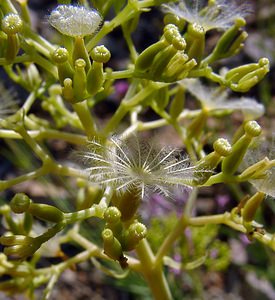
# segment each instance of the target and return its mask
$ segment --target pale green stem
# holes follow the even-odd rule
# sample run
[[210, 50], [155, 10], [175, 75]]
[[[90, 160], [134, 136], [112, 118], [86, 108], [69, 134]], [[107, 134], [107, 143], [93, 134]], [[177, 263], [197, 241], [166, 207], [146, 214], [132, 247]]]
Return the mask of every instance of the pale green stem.
[[87, 101], [82, 101], [84, 102], [81, 102], [73, 104], [73, 108], [74, 110], [77, 114], [79, 118], [86, 133], [88, 138], [91, 138], [97, 135], [96, 125], [94, 121], [88, 106]]
[[[58, 139], [63, 140], [72, 144], [77, 144], [82, 145], [86, 144], [87, 140], [86, 136], [81, 135], [67, 132], [62, 132], [57, 130], [51, 129], [42, 129], [40, 130], [32, 130], [28, 131], [28, 134], [33, 138], [38, 139], [36, 140], [51, 139]], [[12, 130], [0, 129], [0, 138], [18, 139], [22, 139], [22, 136]]]
[[159, 300], [171, 300], [172, 296], [167, 282], [162, 269], [162, 265], [155, 265], [155, 258], [149, 245], [146, 239], [143, 239], [136, 248], [136, 252], [141, 264], [141, 271], [147, 283], [150, 288], [153, 295], [154, 299]]
[[30, 180], [34, 179], [47, 174], [48, 172], [48, 170], [44, 167], [42, 165], [42, 167], [36, 170], [23, 175], [18, 177], [7, 180], [4, 180], [0, 181], [0, 191], [2, 191], [11, 187], [17, 184]]

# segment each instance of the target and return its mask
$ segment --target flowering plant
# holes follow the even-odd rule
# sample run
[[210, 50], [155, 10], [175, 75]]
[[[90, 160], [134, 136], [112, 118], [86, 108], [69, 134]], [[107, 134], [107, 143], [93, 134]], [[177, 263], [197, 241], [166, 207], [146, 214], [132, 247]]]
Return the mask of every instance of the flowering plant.
[[[256, 214], [267, 195], [274, 196], [274, 145], [265, 146], [269, 151], [263, 150], [261, 127], [256, 120], [264, 114], [264, 106], [253, 98], [235, 96], [229, 99], [230, 91], [245, 93], [262, 80], [269, 70], [268, 58], [260, 58], [258, 62], [239, 66], [229, 69], [219, 67], [223, 60], [239, 53], [247, 36], [244, 18], [250, 10], [247, 6], [220, 0], [199, 1], [123, 0], [91, 1], [94, 7], [84, 0], [75, 5], [68, 1], [61, 1], [48, 17], [48, 24], [52, 26], [55, 43], [38, 34], [33, 27], [27, 0], [0, 1], [1, 21], [0, 64], [10, 79], [29, 93], [25, 100], [14, 101], [10, 91], [2, 92], [0, 107], [0, 137], [9, 147], [16, 141], [12, 163], [22, 165], [10, 176], [4, 172], [0, 181], [0, 191], [9, 199], [0, 208], [2, 219], [2, 235], [0, 239], [3, 249], [0, 258], [0, 275], [7, 275], [7, 279], [0, 282], [0, 289], [8, 294], [24, 293], [30, 298], [34, 297], [36, 288], [46, 285], [41, 299], [49, 299], [59, 276], [66, 270], [82, 262], [92, 260], [96, 267], [114, 277], [128, 276], [130, 271], [140, 274], [148, 285], [155, 299], [173, 299], [174, 295], [167, 280], [167, 272], [182, 274], [202, 265], [223, 269], [229, 262], [228, 246], [219, 240], [216, 225], [223, 224], [270, 248], [275, 251], [275, 236], [256, 221]], [[198, 195], [203, 188], [219, 184], [239, 186], [247, 181], [257, 189], [246, 197], [238, 198], [239, 203], [222, 213], [202, 215], [197, 211]], [[141, 15], [148, 13], [155, 6], [164, 14], [162, 33], [159, 40], [141, 51], [137, 50], [132, 34], [137, 28]], [[109, 35], [119, 26], [130, 52], [122, 71], [112, 68], [112, 54], [107, 45]], [[59, 193], [57, 202], [49, 201], [47, 193], [43, 195], [43, 200], [37, 201], [33, 189], [41, 180], [55, 178], [53, 186], [57, 189], [61, 177], [67, 192], [65, 199]], [[212, 123], [241, 110], [242, 122], [232, 138], [228, 132], [222, 134]], [[100, 116], [95, 108], [113, 98], [118, 81], [125, 83], [120, 101], [111, 116]], [[177, 147], [171, 146], [168, 138], [156, 140], [165, 128], [172, 128], [177, 136]], [[60, 158], [60, 151], [52, 145], [53, 140], [74, 149], [72, 155]], [[68, 243], [78, 244], [78, 251], [73, 257], [66, 257], [61, 247]], [[59, 262], [47, 268], [38, 263], [46, 256], [59, 257]], [[86, 221], [96, 221], [95, 237], [85, 235]], [[28, 148], [26, 158], [32, 162], [29, 166], [18, 158], [21, 143]], [[218, 29], [217, 41], [211, 52], [208, 48], [209, 35], [214, 29]], [[187, 251], [188, 239], [192, 240], [199, 257]], [[152, 122], [143, 117], [145, 111], [153, 111], [156, 117]], [[107, 20], [111, 7], [116, 16]], [[27, 189], [23, 183], [32, 183], [33, 187]]]

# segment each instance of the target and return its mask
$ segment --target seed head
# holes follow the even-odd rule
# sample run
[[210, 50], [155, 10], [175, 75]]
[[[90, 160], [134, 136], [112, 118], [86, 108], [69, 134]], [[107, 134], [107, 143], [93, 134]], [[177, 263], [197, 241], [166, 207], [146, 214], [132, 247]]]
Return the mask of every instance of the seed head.
[[102, 22], [102, 18], [99, 13], [95, 10], [90, 8], [90, 9], [86, 8], [82, 6], [64, 5], [60, 5], [52, 11], [49, 17], [49, 21], [52, 26], [58, 30], [62, 34], [74, 37], [81, 36], [81, 37], [94, 34], [98, 29]]
[[210, 30], [215, 28], [224, 30], [228, 28], [233, 24], [235, 19], [242, 18], [249, 13], [249, 6], [244, 2], [238, 5], [236, 1], [217, 0], [213, 1], [199, 0], [180, 0], [175, 3], [168, 4], [163, 6], [165, 12], [172, 13], [180, 18], [185, 20], [190, 23], [199, 25], [206, 31]]
[[92, 141], [88, 146], [88, 151], [83, 153], [86, 162], [89, 166], [87, 170], [90, 180], [95, 183], [100, 184], [104, 186], [109, 185], [113, 186], [116, 191], [126, 192], [128, 190], [136, 190], [140, 193], [142, 198], [146, 195], [156, 192], [163, 194], [169, 197], [175, 188], [190, 187], [195, 169], [191, 164], [187, 155], [183, 155], [179, 149], [172, 149], [164, 146], [161, 150], [157, 150], [150, 144], [140, 140], [136, 137], [131, 137], [126, 140], [120, 140], [117, 138], [111, 138], [104, 146], [98, 141]]

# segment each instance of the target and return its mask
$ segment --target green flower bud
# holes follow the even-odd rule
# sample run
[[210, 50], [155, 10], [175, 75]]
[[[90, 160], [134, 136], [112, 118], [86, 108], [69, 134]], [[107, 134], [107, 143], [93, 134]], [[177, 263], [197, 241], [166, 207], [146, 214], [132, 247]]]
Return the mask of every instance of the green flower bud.
[[104, 214], [104, 220], [108, 223], [110, 223], [115, 224], [119, 222], [121, 217], [121, 213], [117, 207], [113, 206], [107, 208]]
[[63, 83], [62, 94], [65, 100], [71, 103], [74, 103], [75, 101], [73, 88], [72, 83], [72, 79], [68, 78], [66, 78]]
[[149, 69], [156, 55], [165, 48], [169, 45], [165, 39], [163, 39], [145, 49], [138, 57], [135, 64], [135, 71], [138, 72], [144, 72]]
[[119, 241], [115, 238], [111, 229], [104, 229], [102, 233], [103, 242], [103, 246], [104, 252], [107, 256], [114, 260], [121, 261], [124, 257], [121, 245]]
[[76, 37], [73, 51], [73, 56], [72, 54], [73, 60], [73, 64], [77, 59], [81, 59], [80, 58], [84, 60], [86, 64], [85, 69], [85, 70], [87, 73], [91, 66], [91, 63], [88, 52], [85, 45], [84, 40], [82, 37]]
[[172, 57], [177, 53], [177, 49], [172, 45], [171, 45], [166, 48], [158, 53], [154, 59], [153, 63], [149, 72], [151, 78], [155, 80], [159, 80], [161, 77], [161, 76]]
[[137, 222], [136, 222], [132, 224], [131, 224], [124, 238], [123, 250], [128, 251], [130, 251], [136, 248], [136, 247], [141, 240], [146, 237], [147, 233], [147, 229], [145, 225], [141, 223]]
[[103, 65], [103, 64], [99, 62], [93, 61], [93, 62], [92, 66], [87, 75], [87, 92], [92, 96], [94, 95], [102, 89], [103, 89], [104, 80]]
[[75, 61], [75, 72], [73, 78], [73, 89], [76, 102], [80, 102], [80, 101], [84, 100], [84, 99], [86, 95], [86, 73], [85, 71], [86, 63], [84, 59], [83, 59], [80, 58]]
[[242, 215], [244, 223], [245, 222], [251, 222], [253, 221], [257, 210], [260, 206], [263, 200], [264, 200], [265, 194], [261, 192], [258, 192], [250, 198], [248, 200], [245, 204], [242, 210]]
[[212, 62], [223, 58], [230, 57], [237, 53], [243, 47], [243, 43], [246, 38], [247, 38], [248, 34], [241, 29], [241, 27], [245, 26], [246, 22], [243, 18], [239, 18], [235, 20], [235, 24], [226, 31], [221, 37], [215, 47], [210, 56], [207, 60], [208, 63], [212, 63]]
[[183, 72], [185, 71], [185, 64], [188, 60], [188, 56], [184, 53], [182, 51], [178, 51], [170, 61], [167, 66], [163, 77], [169, 81], [173, 82], [174, 81], [178, 80], [178, 76]]
[[252, 87], [260, 81], [261, 81], [266, 74], [269, 70], [269, 60], [266, 58], [261, 58], [258, 63], [255, 63], [249, 64], [232, 69], [225, 74], [225, 81], [226, 79], [228, 85], [233, 91], [242, 92], [246, 92]]
[[26, 236], [20, 235], [12, 235], [8, 236], [3, 236], [0, 238], [0, 242], [4, 247], [5, 245], [4, 252], [7, 256], [12, 256], [13, 258], [22, 259], [26, 258], [29, 256], [33, 255], [36, 250], [40, 247], [40, 243], [34, 238]]
[[193, 184], [200, 185], [204, 183], [209, 179], [213, 172], [212, 172], [217, 166], [220, 162], [222, 157], [225, 157], [231, 154], [232, 150], [232, 148], [228, 141], [225, 139], [221, 138], [217, 140], [216, 140], [213, 145], [214, 151], [209, 154], [203, 158], [199, 161], [197, 167], [197, 171], [195, 172], [195, 176], [193, 180]]
[[29, 197], [25, 194], [21, 193], [17, 193], [12, 199], [10, 203], [11, 210], [15, 213], [19, 214], [23, 213], [27, 211], [30, 205], [31, 201]]
[[244, 127], [245, 133], [245, 134], [234, 143], [232, 147], [232, 152], [230, 155], [223, 159], [222, 166], [222, 172], [225, 174], [234, 174], [238, 168], [253, 138], [259, 136], [261, 132], [261, 128], [257, 122], [255, 121], [247, 121]]
[[14, 35], [22, 31], [23, 27], [23, 22], [18, 14], [11, 13], [7, 15], [2, 19], [2, 29], [8, 36], [10, 35]]
[[74, 71], [71, 66], [69, 62], [69, 54], [66, 48], [60, 47], [59, 46], [52, 54], [52, 60], [57, 64], [59, 80], [60, 80], [61, 84], [63, 84], [64, 80], [67, 78], [73, 78]]
[[167, 25], [172, 24], [177, 26], [177, 27], [180, 31], [184, 29], [185, 23], [186, 23], [185, 20], [184, 20], [173, 14], [166, 14], [164, 17], [164, 24]]
[[50, 205], [45, 204], [41, 204], [31, 203], [29, 207], [28, 212], [35, 217], [41, 220], [47, 221], [49, 222], [58, 223], [62, 221], [64, 217], [64, 213], [62, 211], [55, 207]]
[[101, 45], [94, 48], [93, 49], [91, 53], [91, 57], [94, 61], [102, 63], [106, 63], [110, 60], [111, 56], [111, 54], [109, 50], [103, 45]]
[[185, 38], [186, 38], [187, 48], [186, 46], [186, 51], [189, 58], [195, 58], [195, 60], [199, 63], [201, 60], [203, 56], [205, 47], [205, 33], [206, 33], [202, 26], [198, 25], [200, 24], [192, 23], [194, 24], [189, 24]]

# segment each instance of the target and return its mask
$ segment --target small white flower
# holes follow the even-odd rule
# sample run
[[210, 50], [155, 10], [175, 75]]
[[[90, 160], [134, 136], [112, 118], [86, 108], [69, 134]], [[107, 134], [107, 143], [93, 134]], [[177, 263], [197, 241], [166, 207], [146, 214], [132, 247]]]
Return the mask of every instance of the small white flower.
[[205, 86], [197, 79], [185, 79], [179, 82], [194, 96], [201, 102], [202, 107], [208, 111], [229, 110], [237, 110], [242, 111], [246, 120], [254, 120], [260, 117], [264, 114], [264, 106], [256, 101], [255, 99], [247, 97], [235, 98], [229, 98], [228, 90], [220, 90], [220, 88], [213, 88]]
[[236, 1], [216, 0], [209, 1], [203, 0], [180, 0], [175, 3], [164, 5], [164, 12], [174, 14], [190, 23], [195, 24], [202, 26], [205, 31], [207, 31], [215, 28], [224, 30], [230, 27], [234, 22], [238, 18], [242, 18], [249, 13], [249, 7], [245, 1], [238, 5]]
[[191, 186], [193, 175], [195, 171], [195, 167], [191, 165], [189, 158], [181, 153], [180, 149], [171, 149], [165, 146], [160, 150], [156, 150], [150, 143], [142, 142], [136, 137], [131, 137], [123, 141], [116, 138], [111, 138], [108, 144], [104, 145], [96, 141], [92, 141], [88, 146], [88, 152], [84, 152], [82, 155], [86, 161], [90, 166], [87, 170], [90, 180], [95, 183], [105, 186], [110, 185], [117, 191], [124, 192], [131, 189], [139, 190], [142, 198], [146, 195], [156, 192], [161, 193], [167, 196], [171, 196], [175, 188]]
[[82, 6], [64, 5], [59, 5], [56, 9], [52, 11], [49, 17], [49, 21], [52, 26], [58, 30], [62, 34], [74, 37], [80, 36], [82, 37], [87, 35], [91, 35], [97, 31], [99, 27], [102, 22], [102, 18], [99, 13], [95, 10], [86, 8]]

